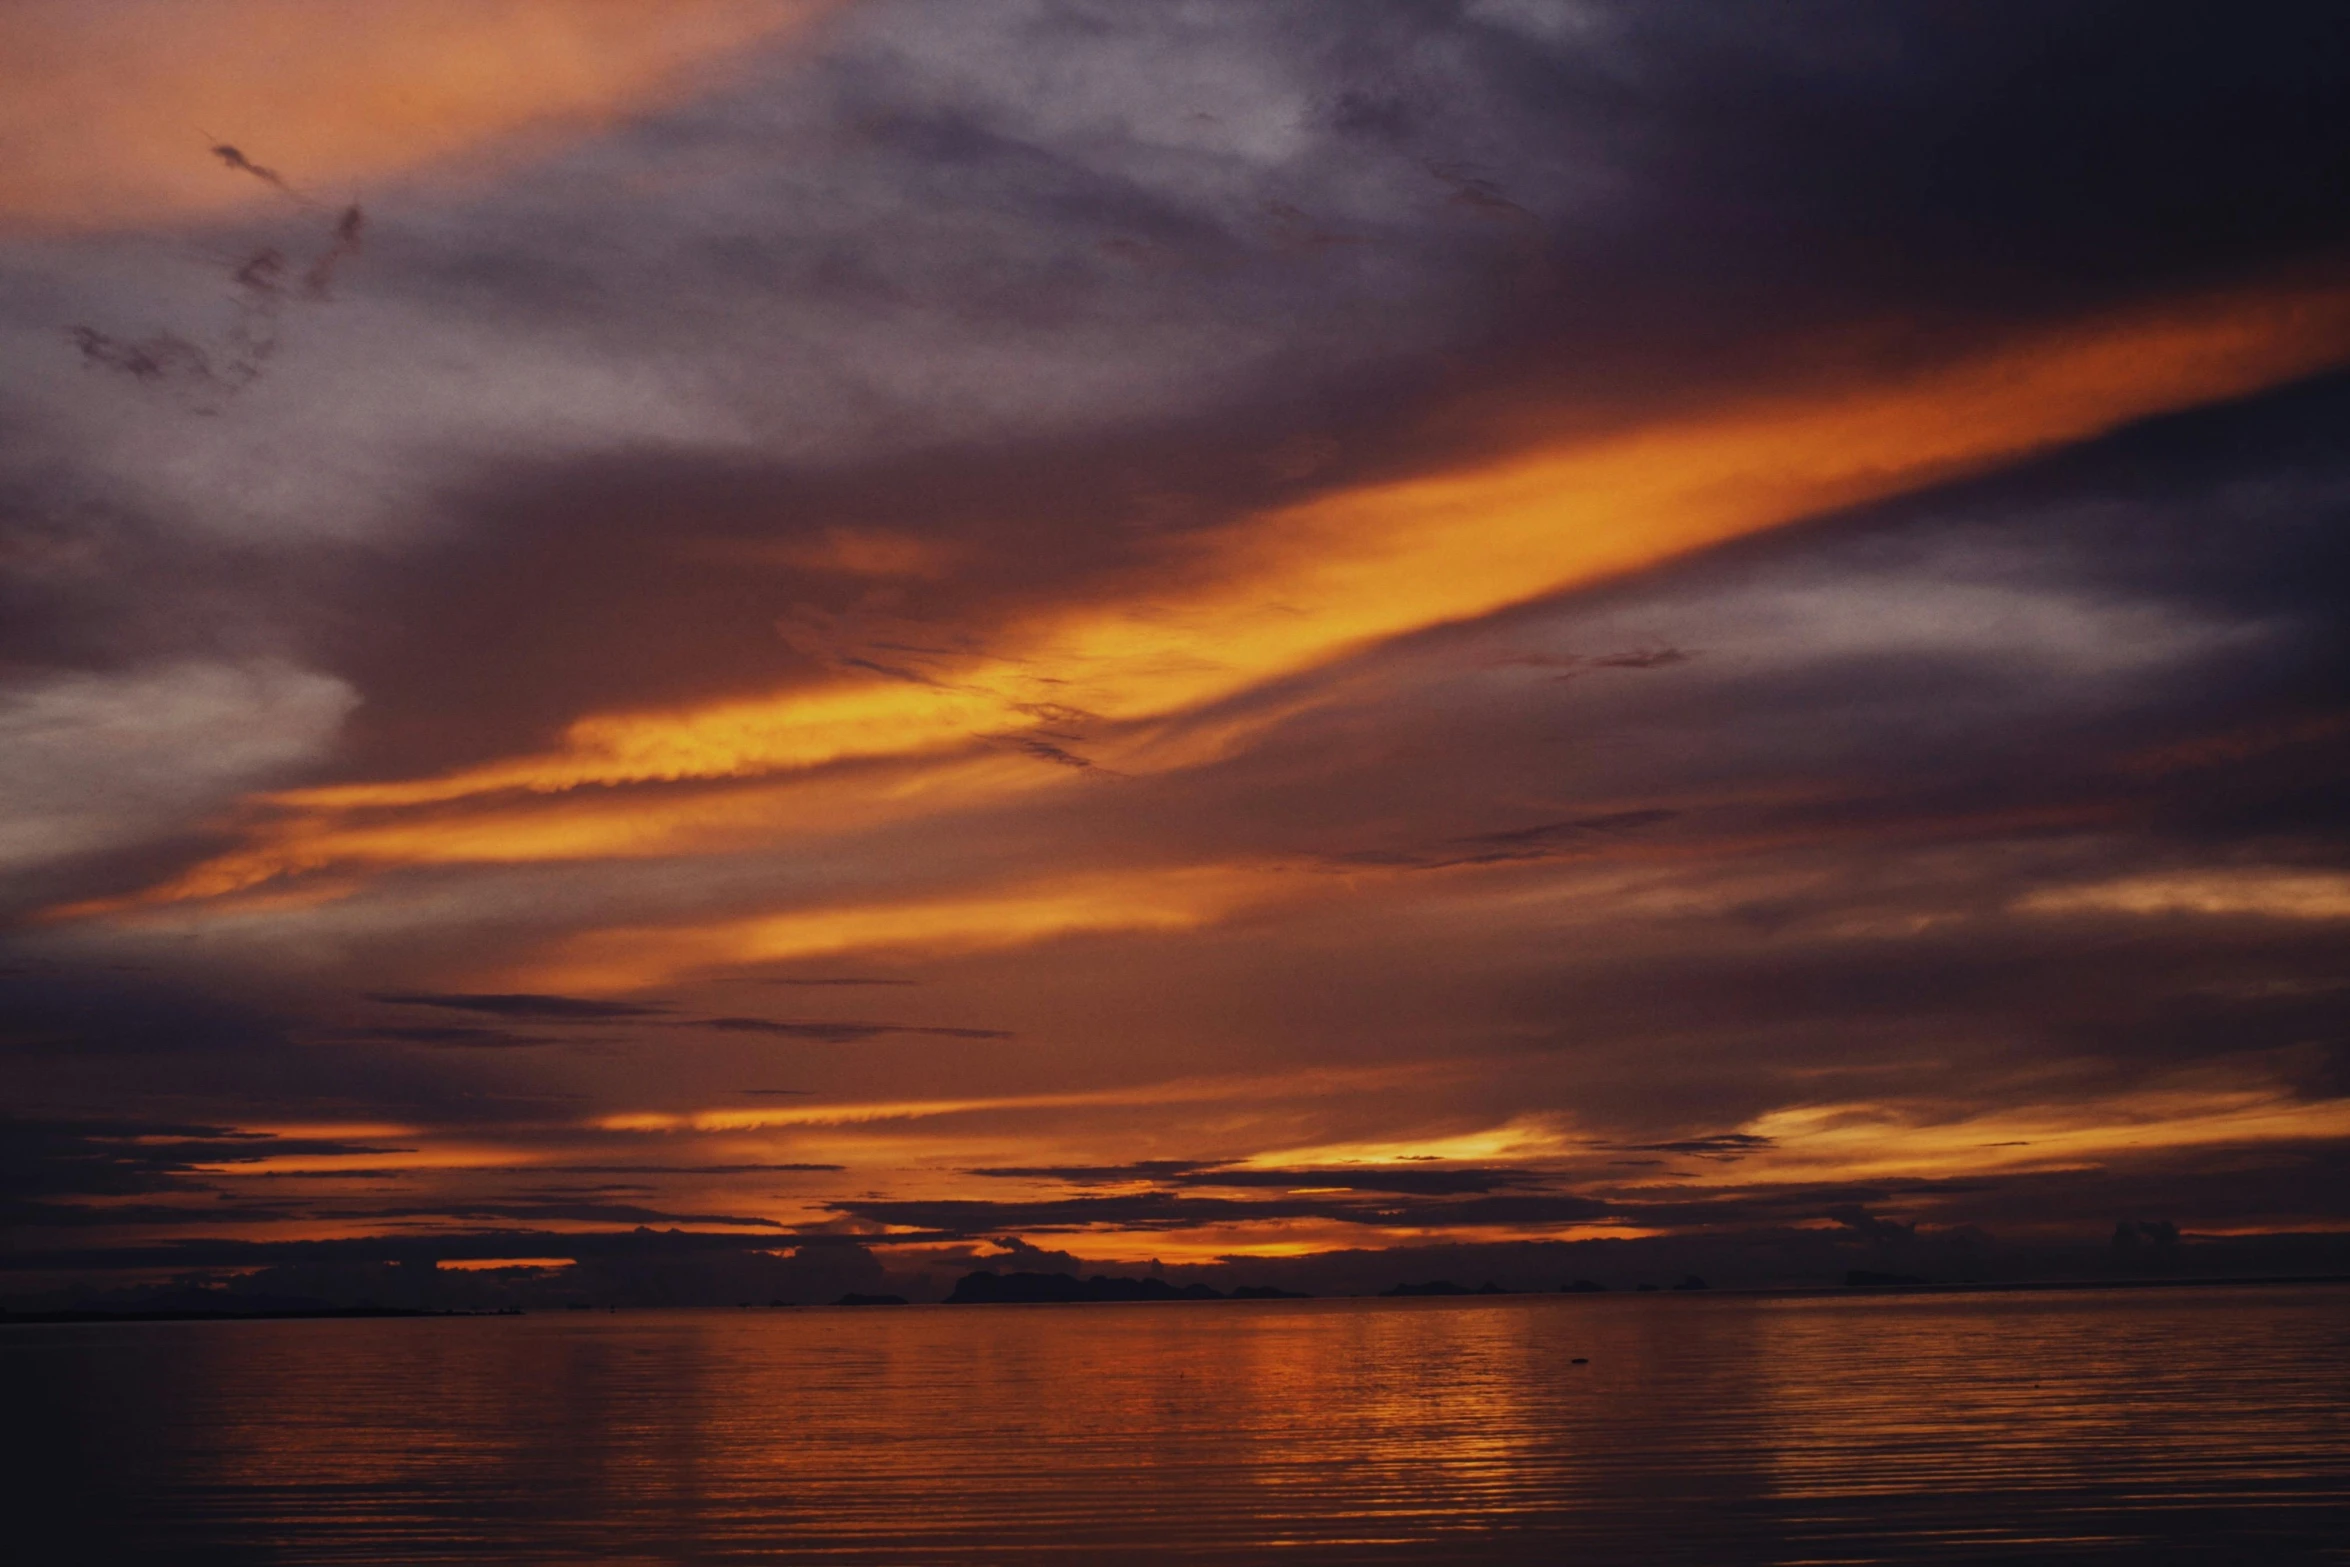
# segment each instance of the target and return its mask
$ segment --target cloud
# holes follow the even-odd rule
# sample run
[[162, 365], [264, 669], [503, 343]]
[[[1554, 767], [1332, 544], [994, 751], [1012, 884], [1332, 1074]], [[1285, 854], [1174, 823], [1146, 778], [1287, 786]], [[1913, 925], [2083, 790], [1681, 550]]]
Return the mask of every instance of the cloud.
[[642, 1225], [628, 1231], [574, 1232], [480, 1228], [433, 1235], [350, 1236], [318, 1240], [260, 1240], [226, 1236], [191, 1237], [150, 1245], [19, 1250], [0, 1257], [0, 1270], [19, 1272], [117, 1269], [174, 1270], [259, 1267], [271, 1265], [465, 1261], [528, 1257], [568, 1257], [582, 1262], [677, 1262], [747, 1251], [767, 1252], [779, 1244], [773, 1232], [656, 1230]]
[[212, 146], [209, 151], [228, 168], [250, 175], [291, 195], [293, 190], [276, 170], [254, 163], [236, 146], [224, 143]]
[[[605, 712], [575, 719], [558, 748], [437, 777], [339, 785], [281, 795], [293, 817], [257, 843], [150, 895], [164, 901], [267, 880], [293, 867], [271, 836], [296, 841], [308, 866], [329, 855], [344, 815], [490, 799], [603, 785], [677, 783], [805, 771], [854, 760], [900, 758], [958, 769], [974, 736], [1035, 729], [1035, 710], [1073, 705], [1137, 730], [1106, 758], [1121, 771], [1181, 765], [1181, 747], [1152, 752], [1153, 724], [1315, 667], [1375, 642], [1618, 576], [1697, 549], [2103, 430], [2131, 418], [2246, 391], [2325, 366], [2350, 348], [2348, 298], [2321, 293], [2198, 301], [1967, 357], [1896, 384], [1847, 386], [1580, 442], [1541, 445], [1477, 469], [1361, 488], [1187, 538], [1146, 576], [1101, 600], [1056, 608], [1004, 637], [1018, 651], [965, 661], [942, 683], [839, 681], [673, 712]], [[2170, 639], [2154, 625], [2103, 637], [2082, 617], [2036, 616], [2024, 633], [2062, 639], [2081, 657], [2123, 662]], [[1813, 612], [1831, 639], [1848, 622], [1864, 634], [1935, 632], [1934, 605], [1891, 611], [1841, 596]], [[1974, 624], [1982, 609], [1954, 585], [1943, 618]], [[963, 794], [936, 788], [908, 792], [914, 811]], [[623, 817], [610, 830], [646, 841]]]
[[1513, 1188], [1540, 1188], [1551, 1184], [1552, 1176], [1530, 1169], [1447, 1166], [1367, 1168], [1350, 1166], [1292, 1169], [1258, 1167], [1206, 1169], [1173, 1176], [1175, 1184], [1199, 1187], [1306, 1189], [1414, 1194], [1429, 1196], [1480, 1194]]
[[[738, 9], [629, 50], [643, 27], [495, 4], [418, 33], [433, 6], [337, 28], [240, 0], [212, 39], [135, 4], [102, 52], [78, 12], [21, 54], [108, 101], [43, 123], [1, 182], [0, 372], [0, 714], [8, 812], [7, 1100], [222, 1134], [151, 1139], [274, 1154], [150, 1167], [140, 1137], [71, 1138], [33, 1161], [55, 1177], [165, 1187], [20, 1198], [54, 1269], [259, 1267], [357, 1292], [449, 1259], [565, 1258], [627, 1300], [756, 1299], [973, 1264], [1007, 1240], [1207, 1270], [1254, 1251], [1284, 1279], [1839, 1279], [1845, 1270], [2116, 1269], [2115, 1225], [2177, 1224], [2180, 1257], [2288, 1256], [2210, 1237], [2335, 1225], [2349, 1060], [2334, 892], [2350, 728], [2344, 637], [2340, 155], [2350, 123], [2322, 8], [1968, 16], [1820, 0], [1789, 26], [1709, 7], [856, 6], [788, 50]], [[861, 994], [920, 970], [914, 1019], [767, 1017], [743, 985]], [[765, 1219], [720, 1238], [631, 1236], [628, 1213]], [[358, 90], [391, 69], [426, 99], [387, 110]], [[203, 154], [235, 145], [315, 204]], [[547, 1189], [562, 1168], [607, 1171], [628, 1191]], [[179, 80], [135, 90], [174, 37]]]
[[[280, 347], [282, 310], [288, 299], [288, 258], [278, 247], [265, 246], [249, 253], [228, 275], [232, 289], [230, 311], [220, 331], [201, 344], [167, 331], [138, 341], [124, 341], [85, 325], [72, 326], [67, 334], [79, 352], [84, 367], [111, 371], [179, 395], [190, 412], [220, 414], [227, 399], [244, 391], [260, 378]], [[300, 299], [326, 302], [335, 273], [345, 260], [358, 253], [365, 216], [355, 203], [344, 209], [331, 228], [328, 242], [303, 269]], [[239, 153], [234, 164], [282, 186], [283, 182], [271, 171], [244, 163]], [[216, 153], [235, 154], [235, 148], [215, 148]]]
[[[500, 140], [545, 124], [590, 128], [665, 95], [691, 67], [786, 32], [822, 8], [788, 3], [715, 4], [697, 0], [672, 8], [658, 27], [632, 14], [516, 0], [457, 5], [434, 0], [391, 7], [242, 0], [199, 17], [157, 0], [127, 0], [98, 13], [56, 0], [29, 0], [0, 23], [0, 57], [10, 61], [1, 124], [19, 155], [0, 191], [0, 215], [13, 222], [78, 228], [167, 221], [236, 206], [240, 196], [184, 167], [205, 145], [195, 126], [233, 127], [244, 144], [301, 148], [307, 181], [320, 187], [387, 178], [455, 154], [497, 158]], [[224, 141], [209, 150], [226, 167], [290, 195], [283, 177]]]
[[386, 991], [369, 993], [365, 999], [379, 1003], [475, 1012], [521, 1020], [576, 1022], [622, 1021], [660, 1016], [672, 1009], [665, 1006], [536, 993], [445, 993]]
[[695, 927], [604, 930], [570, 940], [523, 970], [543, 982], [637, 990], [682, 973], [877, 949], [966, 950], [1022, 945], [1080, 932], [1187, 929], [1271, 890], [1272, 878], [1255, 867], [1179, 867], [1146, 877], [1104, 876], [1006, 889], [973, 897], [808, 910]]
[[689, 1175], [727, 1175], [781, 1172], [833, 1172], [846, 1168], [838, 1164], [798, 1162], [786, 1163], [766, 1163], [679, 1165], [642, 1164], [562, 1164], [536, 1167], [550, 1172], [588, 1174]]
[[139, 1120], [0, 1118], [0, 1193], [13, 1198], [63, 1196], [112, 1197], [171, 1192], [213, 1192], [214, 1183], [202, 1174], [213, 1167], [245, 1165], [286, 1157], [340, 1157], [394, 1154], [405, 1150], [340, 1138], [287, 1136], [199, 1124]]
[[1666, 667], [1686, 662], [1697, 655], [1675, 648], [1659, 648], [1650, 650], [1639, 650], [1595, 657], [1589, 660], [1591, 668], [1648, 669]]
[[740, 1228], [783, 1229], [777, 1221], [766, 1217], [713, 1214], [671, 1213], [628, 1204], [601, 1202], [502, 1202], [377, 1208], [347, 1208], [320, 1215], [343, 1222], [400, 1221], [424, 1218], [469, 1221], [508, 1219], [526, 1222], [568, 1221], [582, 1223], [659, 1223], [713, 1225]]
[[1676, 820], [1682, 813], [1674, 809], [1649, 808], [1620, 811], [1452, 838], [1439, 845], [1418, 849], [1382, 849], [1354, 851], [1339, 857], [1343, 863], [1423, 869], [1440, 869], [1543, 859], [1595, 851], [1613, 836]]
[[926, 1239], [963, 1239], [1007, 1232], [1063, 1234], [1099, 1229], [1131, 1234], [1282, 1221], [1327, 1220], [1346, 1225], [1407, 1230], [1434, 1228], [1465, 1230], [1562, 1225], [1616, 1217], [1610, 1203], [1570, 1194], [1544, 1193], [1485, 1195], [1438, 1199], [1378, 1188], [1376, 1199], [1288, 1195], [1244, 1200], [1155, 1191], [1020, 1201], [848, 1199], [829, 1204], [834, 1212], [911, 1231]]
[[359, 698], [347, 684], [329, 675], [277, 661], [191, 661], [112, 673], [49, 673], [0, 685], [0, 849], [0, 866], [16, 869], [183, 829], [189, 818], [217, 809], [241, 793], [321, 755]]
[[336, 273], [347, 260], [361, 251], [365, 219], [363, 209], [354, 203], [343, 208], [330, 231], [330, 242], [305, 268], [303, 276], [304, 293], [309, 297], [320, 300], [329, 298]]
[[2350, 919], [2350, 874], [2312, 869], [2224, 866], [2208, 869], [2134, 876], [2081, 886], [2043, 888], [2024, 895], [2016, 904], [2021, 912], [2055, 916], [2089, 914], [2238, 916], [2307, 920]]
[[1917, 1227], [1915, 1223], [1903, 1223], [1872, 1214], [1858, 1204], [1844, 1204], [1828, 1210], [1827, 1216], [1872, 1244], [1890, 1246], [1904, 1245], [1915, 1239]]
[[963, 1173], [986, 1178], [1057, 1181], [1075, 1185], [1126, 1184], [1141, 1182], [1164, 1184], [1173, 1179], [1206, 1168], [1202, 1162], [1182, 1160], [1148, 1160], [1116, 1165], [1010, 1166], [972, 1168]]
[[1137, 1183], [1192, 1188], [1264, 1188], [1290, 1192], [1302, 1189], [1324, 1192], [1389, 1192], [1437, 1196], [1486, 1193], [1499, 1189], [1546, 1186], [1555, 1178], [1549, 1173], [1529, 1169], [1456, 1166], [1237, 1167], [1212, 1161], [1148, 1160], [1125, 1165], [978, 1167], [964, 1173], [990, 1178], [1053, 1181], [1082, 1186]]
[[1675, 1141], [1610, 1145], [1628, 1151], [1667, 1152], [1731, 1159], [1772, 1147], [1773, 1140], [1766, 1136], [1748, 1133], [1725, 1133]]
[[374, 1042], [471, 1049], [504, 1049], [537, 1047], [561, 1042], [553, 1038], [520, 1034], [511, 1031], [463, 1025], [411, 1025], [394, 1027], [378, 1027], [351, 1031], [339, 1037]]
[[1000, 1040], [1014, 1037], [1007, 1030], [851, 1021], [792, 1021], [740, 1016], [697, 1019], [685, 1025], [733, 1033], [750, 1033], [831, 1043], [850, 1043], [891, 1035], [907, 1035], [966, 1040]]
[[859, 976], [819, 976], [813, 977], [787, 976], [783, 977], [764, 977], [758, 982], [781, 986], [812, 987], [847, 987], [912, 986], [920, 982], [906, 978]]

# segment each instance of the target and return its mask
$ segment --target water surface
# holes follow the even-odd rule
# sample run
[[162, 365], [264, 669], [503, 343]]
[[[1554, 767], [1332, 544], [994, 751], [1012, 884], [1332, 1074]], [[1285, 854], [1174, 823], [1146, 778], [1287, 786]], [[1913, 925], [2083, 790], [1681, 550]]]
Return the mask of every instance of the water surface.
[[2350, 1562], [2350, 1288], [2308, 1287], [1852, 1298], [1653, 1296], [537, 1315], [519, 1318], [25, 1326], [0, 1331], [13, 1539], [46, 1543], [39, 1560], [261, 1563], [416, 1562], [1424, 1562], [1535, 1563]]

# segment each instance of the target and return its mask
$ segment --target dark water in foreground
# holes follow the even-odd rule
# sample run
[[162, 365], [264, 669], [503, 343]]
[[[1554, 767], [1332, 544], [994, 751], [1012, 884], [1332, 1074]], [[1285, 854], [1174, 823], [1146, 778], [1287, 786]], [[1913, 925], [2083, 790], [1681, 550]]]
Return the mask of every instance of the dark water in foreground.
[[0, 1384], [12, 1450], [7, 1537], [29, 1562], [711, 1562], [785, 1558], [904, 1563], [1019, 1562], [2350, 1562], [2350, 1287], [1880, 1298], [1639, 1297], [544, 1315], [521, 1318], [19, 1327], [0, 1331]]

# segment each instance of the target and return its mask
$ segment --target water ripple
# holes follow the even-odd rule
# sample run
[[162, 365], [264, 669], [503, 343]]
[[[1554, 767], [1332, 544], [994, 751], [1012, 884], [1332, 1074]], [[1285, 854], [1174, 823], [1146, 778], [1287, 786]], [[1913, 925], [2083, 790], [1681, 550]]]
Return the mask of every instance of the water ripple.
[[1554, 1563], [2350, 1562], [2350, 1289], [2305, 1288], [1944, 1297], [1646, 1297], [699, 1313], [18, 1328], [0, 1332], [0, 1378], [20, 1453], [10, 1467], [15, 1538], [55, 1538], [58, 1558], [310, 1563], [1239, 1561]]

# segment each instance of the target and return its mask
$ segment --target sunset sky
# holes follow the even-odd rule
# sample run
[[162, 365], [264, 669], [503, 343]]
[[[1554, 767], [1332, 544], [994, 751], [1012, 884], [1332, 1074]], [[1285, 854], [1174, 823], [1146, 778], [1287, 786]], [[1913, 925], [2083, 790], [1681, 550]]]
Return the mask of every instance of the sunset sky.
[[2139, 1247], [2299, 1268], [2350, 1250], [2350, 38], [2334, 5], [1429, 0], [1407, 4], [694, 0], [21, 0], [0, 28], [0, 1295], [252, 1279], [351, 1294], [390, 1261], [682, 1299], [879, 1285], [935, 1295], [970, 1267], [1150, 1265], [1337, 1287], [1434, 1266], [1562, 1279], [1818, 1282], [1854, 1265], [1939, 1274]]

